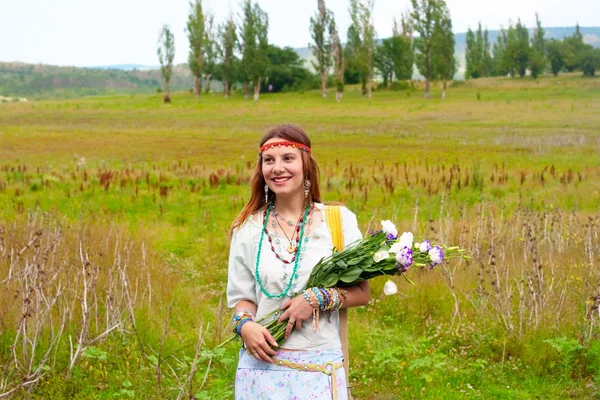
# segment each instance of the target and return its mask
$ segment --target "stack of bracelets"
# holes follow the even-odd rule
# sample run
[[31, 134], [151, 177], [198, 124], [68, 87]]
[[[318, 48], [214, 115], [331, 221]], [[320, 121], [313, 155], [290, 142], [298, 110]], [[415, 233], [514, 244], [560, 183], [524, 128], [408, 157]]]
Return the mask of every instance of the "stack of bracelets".
[[238, 310], [233, 318], [233, 332], [241, 336], [241, 330], [243, 325], [248, 322], [254, 321], [255, 316], [252, 311], [246, 309]]
[[335, 288], [328, 288], [330, 289], [314, 287], [315, 288], [310, 288], [303, 291], [303, 296], [313, 308], [313, 331], [319, 331], [319, 315], [320, 311], [331, 313], [332, 311], [337, 310], [342, 307], [343, 302], [346, 301], [347, 295], [346, 291]]

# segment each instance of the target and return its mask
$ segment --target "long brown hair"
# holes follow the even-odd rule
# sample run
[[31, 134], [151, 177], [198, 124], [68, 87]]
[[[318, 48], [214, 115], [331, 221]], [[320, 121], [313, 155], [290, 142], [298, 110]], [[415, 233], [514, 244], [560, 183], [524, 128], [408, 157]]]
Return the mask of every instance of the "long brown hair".
[[[251, 214], [268, 206], [264, 197], [264, 189], [266, 182], [262, 173], [262, 154], [259, 155], [251, 183], [251, 194], [250, 199], [240, 213], [234, 220], [231, 227], [232, 231], [240, 226], [249, 218]], [[284, 124], [270, 129], [261, 139], [259, 147], [272, 138], [279, 138], [290, 141], [301, 143], [311, 148], [311, 142], [307, 134], [298, 126], [291, 124]], [[304, 178], [309, 180], [311, 184], [309, 191], [308, 198], [308, 203], [321, 202], [319, 184], [319, 177], [320, 175], [318, 166], [311, 154], [301, 150]], [[269, 200], [274, 202], [274, 194], [269, 190]]]

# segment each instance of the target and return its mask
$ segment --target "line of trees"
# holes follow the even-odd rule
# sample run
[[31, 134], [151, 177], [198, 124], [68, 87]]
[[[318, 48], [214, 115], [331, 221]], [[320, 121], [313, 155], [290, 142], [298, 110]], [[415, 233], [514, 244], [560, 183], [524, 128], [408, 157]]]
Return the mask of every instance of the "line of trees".
[[[454, 51], [455, 43], [451, 16], [445, 0], [411, 0], [409, 9], [402, 14], [400, 22], [394, 20], [392, 37], [378, 41], [373, 20], [374, 0], [349, 0], [350, 25], [346, 33], [346, 43], [342, 44], [333, 12], [327, 8], [325, 0], [317, 0], [317, 8], [309, 23], [314, 74], [307, 70], [299, 56], [289, 47], [281, 48], [268, 43], [269, 17], [255, 0], [243, 0], [237, 18], [232, 14], [215, 28], [214, 16], [203, 8], [202, 0], [192, 0], [185, 30], [189, 40], [188, 64], [195, 81], [194, 91], [197, 98], [201, 93], [203, 80], [205, 93], [210, 92], [211, 78], [224, 83], [224, 96], [228, 97], [232, 86], [241, 87], [247, 99], [253, 90], [253, 100], [258, 100], [262, 91], [277, 91], [315, 88], [320, 88], [323, 98], [327, 98], [327, 87], [336, 86], [336, 101], [341, 101], [345, 83], [361, 85], [363, 96], [371, 98], [375, 73], [382, 79], [380, 87], [393, 89], [407, 87], [415, 67], [425, 79], [425, 98], [430, 98], [430, 81], [442, 81], [442, 99], [446, 96], [446, 83], [456, 74], [458, 66]], [[519, 21], [501, 33], [492, 47], [486, 30], [482, 30], [481, 23], [475, 33], [470, 28], [467, 34], [466, 78], [509, 75], [524, 76], [528, 70], [534, 78], [549, 68], [556, 74], [562, 70], [580, 69], [587, 75], [593, 75], [600, 64], [600, 51], [584, 44], [578, 26], [573, 36], [560, 41], [545, 39], [540, 20], [536, 17], [537, 26], [530, 39], [528, 29]], [[158, 52], [166, 88], [165, 100], [169, 99], [169, 81], [175, 49], [172, 31], [165, 24], [159, 37]]]
[[509, 23], [508, 29], [502, 29], [492, 48], [488, 37], [487, 29], [483, 30], [480, 22], [476, 33], [469, 28], [466, 39], [466, 68], [465, 79], [492, 76], [525, 76], [528, 70], [533, 79], [546, 72], [551, 72], [556, 76], [562, 71], [569, 71], [579, 70], [588, 76], [594, 76], [596, 69], [600, 68], [600, 49], [595, 49], [590, 45], [585, 44], [578, 23], [572, 36], [565, 36], [563, 40], [545, 39], [545, 33], [538, 15], [536, 13], [536, 26], [533, 31], [530, 39], [529, 31], [519, 18], [516, 25]]

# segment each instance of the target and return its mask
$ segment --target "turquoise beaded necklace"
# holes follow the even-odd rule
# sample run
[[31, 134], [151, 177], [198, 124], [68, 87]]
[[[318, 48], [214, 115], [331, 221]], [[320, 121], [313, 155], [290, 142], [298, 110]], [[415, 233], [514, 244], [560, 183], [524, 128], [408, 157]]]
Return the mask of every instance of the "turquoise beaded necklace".
[[310, 208], [310, 204], [307, 204], [304, 214], [299, 239], [299, 246], [297, 252], [293, 270], [289, 282], [288, 282], [284, 291], [278, 294], [269, 293], [264, 287], [261, 280], [259, 270], [260, 257], [264, 235], [267, 231], [267, 224], [269, 216], [274, 206], [270, 204], [267, 209], [264, 218], [264, 223], [259, 242], [255, 270], [256, 278], [262, 293], [269, 298], [274, 298], [278, 299], [286, 297], [292, 285], [293, 280], [297, 272], [300, 258], [305, 225], [307, 216]]

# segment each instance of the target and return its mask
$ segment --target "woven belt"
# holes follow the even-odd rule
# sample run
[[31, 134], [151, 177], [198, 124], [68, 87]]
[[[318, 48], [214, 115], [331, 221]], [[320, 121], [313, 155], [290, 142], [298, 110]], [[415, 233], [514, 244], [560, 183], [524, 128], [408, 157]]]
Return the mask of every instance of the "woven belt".
[[281, 360], [276, 358], [272, 358], [273, 362], [278, 365], [284, 366], [292, 369], [310, 372], [321, 372], [327, 375], [331, 376], [332, 399], [334, 400], [338, 399], [337, 387], [336, 370], [344, 367], [343, 363], [335, 363], [330, 361], [322, 364], [297, 363], [286, 360]]

